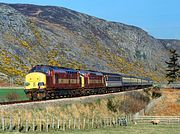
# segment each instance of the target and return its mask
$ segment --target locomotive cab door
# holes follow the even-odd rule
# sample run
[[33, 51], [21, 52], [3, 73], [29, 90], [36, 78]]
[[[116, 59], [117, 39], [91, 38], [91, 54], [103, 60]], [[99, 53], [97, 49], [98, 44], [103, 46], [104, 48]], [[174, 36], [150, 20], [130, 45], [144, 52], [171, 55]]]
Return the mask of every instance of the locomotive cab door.
[[80, 78], [81, 83], [81, 87], [84, 88], [85, 84], [84, 86], [84, 76], [81, 75]]
[[53, 88], [55, 85], [55, 74], [54, 70], [50, 69], [48, 72], [48, 78], [47, 76], [48, 79], [47, 80], [48, 84], [52, 86]]

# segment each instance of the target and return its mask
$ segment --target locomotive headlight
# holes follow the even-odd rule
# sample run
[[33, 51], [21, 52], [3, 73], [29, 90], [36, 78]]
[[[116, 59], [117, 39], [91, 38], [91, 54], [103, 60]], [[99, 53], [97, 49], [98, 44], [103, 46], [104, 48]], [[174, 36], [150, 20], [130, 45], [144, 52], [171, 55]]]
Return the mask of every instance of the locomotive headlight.
[[45, 85], [44, 82], [39, 82], [38, 84], [39, 88], [40, 86], [44, 86]]
[[25, 86], [29, 86], [31, 84], [29, 82], [25, 82], [24, 84]]

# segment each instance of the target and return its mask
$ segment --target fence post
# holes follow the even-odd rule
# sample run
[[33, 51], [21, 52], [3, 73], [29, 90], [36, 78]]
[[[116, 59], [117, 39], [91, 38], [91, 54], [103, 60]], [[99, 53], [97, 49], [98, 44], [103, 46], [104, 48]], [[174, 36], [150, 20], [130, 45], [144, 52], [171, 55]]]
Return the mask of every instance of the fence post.
[[79, 123], [78, 128], [79, 129], [80, 129], [81, 121], [79, 117], [78, 125]]
[[26, 130], [24, 131], [28, 132], [28, 120], [26, 118]]
[[118, 124], [117, 115], [115, 118], [115, 123], [117, 127]]
[[108, 117], [104, 118], [104, 128], [108, 126], [108, 118], [106, 118]]
[[120, 117], [117, 117], [117, 125], [120, 126]]
[[60, 129], [60, 118], [58, 118], [57, 128]]
[[21, 122], [21, 118], [22, 117], [18, 116], [18, 130], [20, 130]]
[[54, 129], [55, 128], [54, 117], [53, 115], [52, 120], [52, 129]]
[[42, 125], [41, 118], [39, 118], [39, 125], [40, 133], [42, 130]]
[[126, 121], [128, 121], [129, 115], [126, 115], [125, 118]]
[[109, 119], [109, 124], [111, 128], [112, 125], [111, 116]]
[[99, 118], [97, 118], [96, 123], [98, 129], [99, 127]]
[[83, 123], [83, 129], [85, 129], [86, 122], [86, 118], [84, 118]]
[[5, 118], [6, 117], [2, 116], [2, 130], [5, 131]]
[[103, 119], [99, 118], [99, 128], [102, 128], [102, 120]]
[[115, 124], [115, 119], [116, 118], [112, 117], [112, 125], [114, 128]]
[[47, 116], [46, 123], [46, 130], [48, 133], [49, 129], [49, 120]]
[[63, 131], [65, 131], [65, 119], [63, 119]]
[[103, 120], [104, 119], [100, 118], [100, 127], [103, 128]]
[[101, 127], [100, 126], [100, 121], [98, 117], [97, 119], [97, 128]]
[[94, 118], [94, 120], [93, 127], [96, 128], [96, 118]]
[[98, 122], [98, 119], [96, 117], [95, 120], [94, 125], [96, 129], [98, 125], [97, 126]]
[[129, 122], [133, 123], [132, 122], [132, 115], [130, 113], [130, 118]]
[[103, 124], [102, 122], [102, 127], [104, 128], [106, 123], [105, 118], [103, 118], [102, 120]]
[[94, 118], [92, 118], [92, 129], [94, 126]]
[[71, 119], [67, 119], [69, 120], [68, 122], [69, 130], [71, 127]]
[[9, 130], [12, 131], [13, 123], [12, 115], [10, 115], [10, 126]]
[[35, 120], [33, 116], [33, 131], [35, 131]]
[[87, 120], [88, 126], [88, 130], [90, 127], [90, 119], [88, 117], [88, 122]]
[[99, 128], [99, 120], [100, 119], [96, 118], [96, 128]]
[[126, 117], [125, 120], [125, 126], [128, 126], [128, 121]]
[[76, 118], [74, 118], [74, 130], [76, 127]]
[[107, 122], [106, 126], [109, 126], [109, 118], [107, 118]]
[[104, 128], [105, 124], [105, 118], [100, 119], [102, 120], [102, 128]]

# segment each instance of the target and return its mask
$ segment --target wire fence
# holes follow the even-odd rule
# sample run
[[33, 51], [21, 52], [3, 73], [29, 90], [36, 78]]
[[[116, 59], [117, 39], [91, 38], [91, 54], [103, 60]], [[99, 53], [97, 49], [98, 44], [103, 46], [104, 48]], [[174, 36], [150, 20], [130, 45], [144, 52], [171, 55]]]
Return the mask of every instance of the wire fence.
[[173, 125], [178, 124], [180, 124], [180, 116], [140, 116], [136, 117], [132, 120], [139, 124], [149, 124], [154, 122], [155, 121], [159, 122], [156, 124], [165, 124], [163, 125], [168, 124], [173, 124], [171, 125], [175, 124]]
[[60, 131], [81, 130], [93, 129], [100, 128], [114, 127], [125, 126], [131, 125], [135, 123], [138, 124], [142, 124], [146, 125], [147, 124], [151, 124], [153, 120], [159, 120], [158, 124], [166, 125], [170, 124], [175, 125], [179, 124], [180, 126], [180, 116], [140, 116], [136, 117], [130, 116], [121, 117], [123, 116], [116, 117], [96, 118], [75, 118], [69, 117], [71, 118], [66, 118], [54, 116], [48, 117], [50, 116], [38, 117], [29, 118], [27, 117], [16, 116], [10, 115], [12, 116], [1, 116], [0, 127], [0, 132], [11, 132], [15, 131], [24, 132], [41, 132]]
[[97, 118], [70, 118], [56, 117], [52, 116], [52, 117], [47, 116], [42, 118], [36, 118], [36, 117], [29, 119], [22, 118], [21, 116], [16, 117], [14, 116], [1, 116], [0, 130], [3, 131], [13, 131], [26, 132], [33, 131], [48, 132], [54, 130], [59, 131], [76, 130], [74, 129], [82, 130], [96, 128], [114, 127], [121, 126], [127, 126], [129, 121], [130, 121], [130, 117], [117, 117]]

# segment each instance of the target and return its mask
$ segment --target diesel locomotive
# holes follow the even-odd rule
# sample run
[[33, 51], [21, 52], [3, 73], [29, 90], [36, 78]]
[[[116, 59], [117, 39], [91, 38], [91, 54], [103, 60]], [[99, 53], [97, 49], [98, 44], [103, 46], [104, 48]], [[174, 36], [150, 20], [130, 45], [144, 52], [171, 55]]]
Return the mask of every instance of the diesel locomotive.
[[138, 77], [125, 75], [126, 74], [120, 74], [101, 72], [90, 70], [77, 70], [69, 68], [65, 68], [56, 66], [42, 65], [35, 65], [29, 72], [26, 76], [25, 79], [25, 90], [24, 90], [27, 96], [30, 100], [39, 99], [39, 100], [44, 99], [56, 98], [63, 97], [71, 97], [87, 95], [96, 94], [102, 94], [106, 93], [122, 91], [138, 89], [152, 86], [153, 83], [151, 79], [147, 78]]

